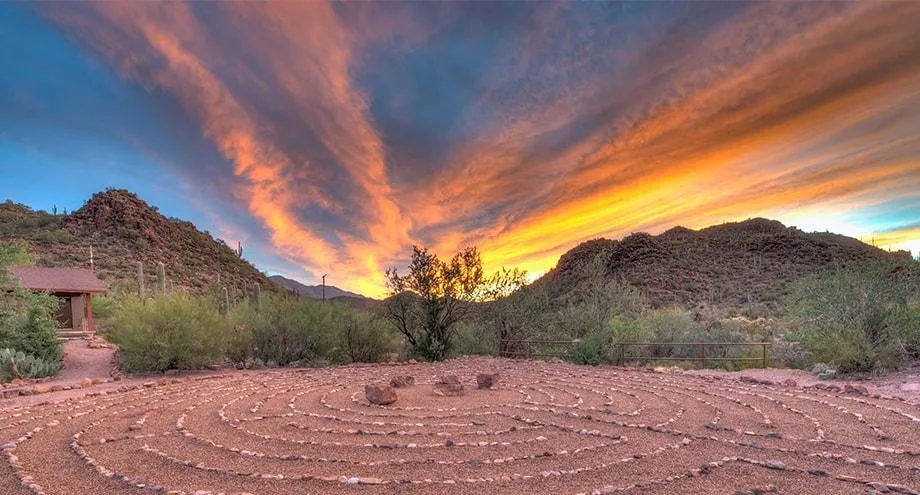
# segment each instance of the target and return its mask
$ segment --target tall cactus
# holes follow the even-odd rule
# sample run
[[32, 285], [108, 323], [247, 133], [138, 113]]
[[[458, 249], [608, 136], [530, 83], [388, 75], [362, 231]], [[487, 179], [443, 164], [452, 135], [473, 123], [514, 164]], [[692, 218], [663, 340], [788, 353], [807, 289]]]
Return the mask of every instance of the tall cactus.
[[253, 299], [253, 306], [258, 313], [261, 309], [261, 286], [258, 282], [254, 284]]
[[230, 305], [228, 289], [224, 286], [222, 289], [222, 301], [220, 305], [220, 313], [225, 316], [229, 314]]
[[143, 298], [145, 290], [144, 283], [144, 277], [143, 262], [138, 260], [137, 265], [137, 273], [138, 291], [138, 295]]
[[160, 293], [166, 293], [165, 267], [164, 263], [160, 262], [159, 261], [157, 272], [157, 291]]

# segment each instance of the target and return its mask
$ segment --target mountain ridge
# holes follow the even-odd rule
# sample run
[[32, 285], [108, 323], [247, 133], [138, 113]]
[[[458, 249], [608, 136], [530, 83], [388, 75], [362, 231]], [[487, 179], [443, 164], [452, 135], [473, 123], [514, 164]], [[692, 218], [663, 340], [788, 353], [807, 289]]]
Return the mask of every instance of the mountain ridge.
[[774, 220], [754, 218], [739, 222], [729, 222], [696, 230], [678, 226], [657, 235], [640, 232], [630, 234], [619, 240], [599, 238], [586, 241], [560, 256], [556, 266], [535, 282], [544, 286], [553, 298], [565, 298], [576, 293], [585, 282], [584, 268], [594, 260], [599, 260], [604, 278], [622, 280], [640, 289], [654, 307], [676, 306], [690, 309], [702, 306], [713, 306], [739, 309], [744, 308], [755, 314], [770, 313], [787, 293], [789, 284], [805, 276], [817, 274], [832, 267], [844, 268], [875, 263], [899, 264], [912, 259], [906, 251], [888, 252], [850, 237], [826, 232], [807, 233]]
[[[306, 296], [319, 299], [323, 298], [323, 285], [307, 285], [293, 279], [280, 275], [273, 275], [268, 278], [273, 282], [284, 288]], [[339, 288], [331, 285], [325, 285], [325, 299], [331, 299], [341, 297], [349, 297], [366, 299], [366, 296], [345, 290]]]
[[252, 291], [257, 283], [270, 292], [280, 290], [266, 276], [222, 241], [199, 229], [192, 222], [162, 216], [156, 207], [150, 205], [131, 192], [120, 189], [110, 189], [95, 194], [78, 209], [69, 214], [57, 215], [9, 201], [0, 204], [0, 239], [24, 242], [38, 266], [90, 268], [90, 247], [92, 247], [92, 266], [103, 281], [113, 290], [137, 291], [137, 261], [143, 262], [144, 283], [147, 291], [155, 287], [157, 266], [162, 261], [169, 284], [186, 289], [193, 293], [202, 293], [213, 288], [218, 282], [235, 297], [240, 297]]

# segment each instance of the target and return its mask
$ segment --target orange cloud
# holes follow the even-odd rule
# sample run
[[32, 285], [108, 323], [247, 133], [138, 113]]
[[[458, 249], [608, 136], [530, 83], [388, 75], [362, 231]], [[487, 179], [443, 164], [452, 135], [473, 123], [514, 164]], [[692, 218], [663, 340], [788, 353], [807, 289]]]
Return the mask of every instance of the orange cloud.
[[[828, 211], [840, 215], [903, 198], [916, 198], [920, 187], [920, 39], [920, 4], [911, 2], [684, 4], [668, 12], [640, 9], [629, 22], [660, 24], [664, 29], [630, 29], [622, 24], [593, 22], [607, 4], [562, 5], [540, 10], [517, 5], [519, 18], [502, 32], [502, 50], [462, 53], [461, 61], [481, 56], [481, 75], [457, 71], [453, 79], [470, 78], [475, 97], [450, 107], [440, 126], [463, 128], [431, 165], [395, 161], [392, 134], [375, 114], [386, 101], [375, 101], [369, 74], [409, 71], [409, 66], [378, 67], [372, 53], [424, 51], [446, 32], [474, 33], [462, 41], [471, 46], [494, 31], [494, 19], [475, 5], [400, 5], [386, 10], [372, 4], [331, 4], [319, 1], [294, 3], [139, 4], [135, 3], [55, 4], [49, 14], [141, 84], [172, 93], [232, 165], [238, 184], [233, 194], [267, 228], [277, 252], [315, 274], [334, 273], [343, 287], [382, 296], [384, 268], [404, 261], [411, 243], [423, 243], [446, 255], [465, 245], [478, 245], [488, 269], [513, 266], [540, 273], [552, 268], [561, 253], [583, 240], [644, 230], [659, 232], [679, 223], [693, 228], [760, 215], [817, 226]], [[438, 93], [436, 86], [422, 106], [461, 97], [463, 84]], [[915, 246], [916, 228], [887, 234], [896, 246]], [[424, 113], [425, 109], [401, 106], [399, 111]], [[435, 73], [450, 67], [425, 67]]]

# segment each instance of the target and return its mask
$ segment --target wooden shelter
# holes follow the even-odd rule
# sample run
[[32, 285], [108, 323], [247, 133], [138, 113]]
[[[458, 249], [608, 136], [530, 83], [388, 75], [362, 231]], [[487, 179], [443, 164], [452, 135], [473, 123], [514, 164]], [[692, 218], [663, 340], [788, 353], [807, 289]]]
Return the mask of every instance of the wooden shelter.
[[92, 310], [92, 294], [104, 294], [108, 291], [105, 286], [93, 271], [86, 269], [30, 267], [11, 267], [10, 272], [14, 280], [21, 288], [34, 292], [49, 292], [61, 301], [56, 317], [59, 325], [59, 331], [64, 336], [72, 336], [76, 334], [94, 333]]

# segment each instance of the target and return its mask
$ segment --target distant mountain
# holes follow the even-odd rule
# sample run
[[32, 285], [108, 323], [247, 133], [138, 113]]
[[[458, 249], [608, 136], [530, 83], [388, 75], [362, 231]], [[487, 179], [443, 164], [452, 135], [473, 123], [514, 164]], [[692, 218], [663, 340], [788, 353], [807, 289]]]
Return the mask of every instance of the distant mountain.
[[910, 254], [904, 251], [888, 252], [846, 236], [830, 233], [807, 233], [774, 220], [756, 218], [747, 221], [718, 225], [696, 231], [682, 227], [675, 227], [659, 235], [635, 233], [620, 240], [596, 239], [582, 243], [561, 256], [556, 267], [536, 283], [544, 284], [552, 298], [564, 298], [578, 293], [585, 280], [583, 266], [599, 258], [604, 277], [622, 279], [643, 291], [654, 307], [674, 306], [693, 308], [702, 305], [734, 309], [754, 308], [755, 312], [768, 312], [776, 306], [792, 281], [836, 267], [854, 267], [876, 263], [890, 263], [894, 266], [910, 261]]
[[183, 287], [194, 293], [204, 292], [220, 281], [220, 285], [228, 288], [232, 297], [238, 297], [251, 291], [255, 284], [261, 284], [264, 291], [280, 290], [262, 273], [222, 241], [200, 231], [190, 222], [165, 217], [134, 194], [124, 190], [111, 189], [96, 194], [80, 208], [69, 214], [51, 213], [8, 201], [0, 204], [0, 241], [24, 241], [39, 266], [90, 268], [90, 245], [93, 250], [93, 261], [97, 274], [110, 288], [132, 291], [137, 289], [137, 261], [143, 262], [145, 288], [150, 291], [155, 287], [158, 262], [164, 263], [166, 276], [174, 286]]
[[[294, 280], [278, 275], [274, 275], [268, 278], [273, 282], [284, 288], [312, 298], [323, 298], [323, 285], [306, 285]], [[365, 297], [359, 294], [343, 290], [330, 285], [325, 285], [325, 297], [328, 299], [343, 297], [366, 299]]]

